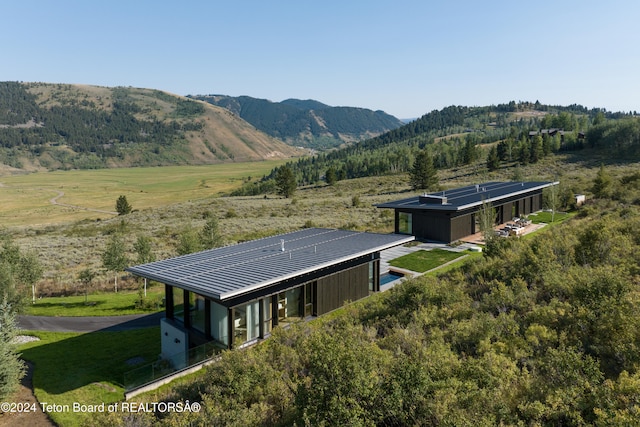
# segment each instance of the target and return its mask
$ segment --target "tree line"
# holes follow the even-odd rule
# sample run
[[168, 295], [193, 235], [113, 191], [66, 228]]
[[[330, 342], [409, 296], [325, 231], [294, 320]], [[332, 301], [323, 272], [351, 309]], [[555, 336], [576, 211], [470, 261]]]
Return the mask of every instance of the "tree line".
[[[524, 107], [520, 103], [485, 107], [467, 107], [453, 106], [431, 112], [413, 122], [374, 138], [337, 150], [295, 160], [286, 164], [292, 171], [298, 186], [314, 185], [326, 180], [328, 170], [336, 180], [410, 172], [419, 153], [425, 150], [432, 159], [436, 169], [446, 169], [470, 164], [485, 158], [487, 170], [495, 170], [505, 163], [526, 165], [558, 152], [577, 150], [587, 147], [605, 148], [617, 155], [623, 156], [638, 145], [637, 140], [638, 119], [631, 114], [610, 113], [600, 109], [589, 110], [581, 106], [557, 107], [543, 106], [538, 103], [532, 105], [549, 113], [544, 116], [526, 118], [511, 115], [511, 111], [521, 111]], [[276, 168], [258, 182], [247, 183], [232, 195], [255, 195], [273, 191], [276, 174], [280, 168]], [[531, 130], [537, 132], [543, 129], [553, 129], [561, 131], [542, 134], [530, 135]]]

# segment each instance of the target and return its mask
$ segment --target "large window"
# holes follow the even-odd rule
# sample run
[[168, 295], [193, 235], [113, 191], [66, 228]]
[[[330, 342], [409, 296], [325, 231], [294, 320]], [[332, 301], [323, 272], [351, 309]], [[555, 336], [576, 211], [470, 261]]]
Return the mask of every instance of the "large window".
[[209, 300], [211, 312], [211, 334], [214, 339], [224, 344], [225, 345], [229, 345], [228, 334], [228, 308]]
[[180, 288], [176, 287], [172, 287], [173, 307], [173, 313], [174, 319], [180, 321], [184, 323], [184, 290]]
[[195, 329], [201, 332], [205, 333], [205, 305], [206, 301], [204, 297], [195, 293], [189, 292], [190, 306], [190, 312], [191, 326]]
[[253, 302], [240, 306], [234, 308], [234, 342], [236, 346], [248, 341], [255, 339], [259, 337], [259, 325], [260, 321], [259, 312], [259, 304], [258, 300]]
[[375, 286], [375, 270], [376, 262], [374, 261], [370, 261], [368, 267], [368, 282], [369, 292], [373, 292], [376, 291]]
[[398, 212], [398, 232], [404, 234], [413, 234], [412, 225], [412, 213]]
[[271, 332], [272, 328], [273, 321], [272, 308], [272, 297], [267, 297], [262, 300], [263, 306], [263, 334], [265, 335]]
[[278, 294], [278, 324], [284, 324], [301, 318], [300, 305], [302, 294], [302, 286], [298, 287]]

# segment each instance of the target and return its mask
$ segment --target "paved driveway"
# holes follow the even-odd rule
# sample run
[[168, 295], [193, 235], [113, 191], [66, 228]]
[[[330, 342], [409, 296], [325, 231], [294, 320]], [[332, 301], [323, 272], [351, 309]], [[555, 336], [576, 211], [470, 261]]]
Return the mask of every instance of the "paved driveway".
[[36, 316], [18, 316], [18, 327], [25, 330], [32, 330], [62, 332], [83, 332], [106, 331], [120, 331], [159, 326], [161, 318], [165, 316], [163, 312], [146, 315], [101, 316], [93, 317], [58, 317]]

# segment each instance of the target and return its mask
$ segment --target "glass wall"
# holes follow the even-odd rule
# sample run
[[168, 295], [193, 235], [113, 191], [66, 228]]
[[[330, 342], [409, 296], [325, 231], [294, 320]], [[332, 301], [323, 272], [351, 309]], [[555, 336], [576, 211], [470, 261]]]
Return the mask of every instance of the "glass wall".
[[376, 291], [375, 286], [375, 276], [374, 272], [375, 264], [376, 266], [375, 261], [370, 261], [368, 267], [368, 280], [369, 292], [372, 292]]
[[285, 324], [294, 320], [298, 320], [301, 318], [300, 305], [302, 294], [302, 287], [298, 287], [278, 294], [278, 324]]
[[234, 344], [239, 345], [247, 341], [259, 338], [259, 326], [260, 322], [259, 311], [259, 301], [255, 301], [244, 305], [233, 308], [234, 316]]
[[205, 299], [203, 296], [196, 294], [192, 292], [189, 292], [190, 305], [190, 309], [189, 314], [190, 314], [191, 326], [195, 329], [201, 332], [205, 333], [205, 321], [206, 323], [205, 314]]
[[263, 334], [267, 334], [272, 331], [273, 317], [272, 312], [273, 306], [271, 297], [267, 297], [262, 300], [263, 306]]
[[228, 332], [228, 310], [226, 307], [209, 300], [211, 312], [211, 334], [214, 339], [226, 345], [229, 345]]
[[180, 321], [184, 323], [184, 290], [180, 288], [176, 287], [172, 287], [173, 307], [173, 311], [174, 319]]
[[404, 234], [413, 234], [412, 225], [412, 213], [398, 212], [398, 232]]

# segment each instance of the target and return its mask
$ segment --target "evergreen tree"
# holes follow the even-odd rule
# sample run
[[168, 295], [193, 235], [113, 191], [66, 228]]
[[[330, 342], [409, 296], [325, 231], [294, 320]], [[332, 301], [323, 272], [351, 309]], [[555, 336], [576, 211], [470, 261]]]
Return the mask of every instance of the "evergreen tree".
[[116, 210], [119, 216], [120, 215], [124, 215], [128, 214], [132, 211], [132, 207], [131, 206], [127, 200], [126, 196], [122, 195], [118, 197], [116, 204]]
[[500, 165], [500, 161], [497, 148], [494, 145], [490, 150], [487, 157], [487, 169], [490, 171], [494, 171], [498, 169]]
[[19, 246], [13, 243], [11, 239], [7, 237], [0, 236], [0, 240], [4, 241], [0, 249], [0, 298], [7, 300], [9, 305], [18, 313], [25, 302], [25, 297], [26, 293], [23, 287], [24, 283], [21, 276], [24, 265], [22, 260], [23, 258]]
[[433, 158], [424, 150], [417, 154], [417, 155], [412, 168], [410, 171], [410, 184], [414, 190], [431, 190], [436, 188], [438, 184], [437, 172], [434, 166]]
[[13, 340], [16, 335], [15, 312], [13, 307], [7, 300], [6, 296], [4, 296], [0, 303], [0, 400], [3, 400], [17, 390], [21, 379], [24, 375], [25, 371], [24, 363], [20, 359], [15, 347]]
[[531, 144], [526, 140], [522, 140], [520, 145], [519, 156], [519, 160], [522, 165], [526, 165], [530, 163], [531, 157]]
[[591, 190], [596, 198], [601, 198], [608, 197], [611, 192], [612, 183], [612, 179], [608, 172], [602, 164], [593, 182], [593, 185]]
[[532, 163], [537, 163], [543, 156], [543, 141], [541, 135], [536, 135], [532, 140], [530, 144], [530, 152], [529, 161]]
[[464, 164], [470, 164], [477, 159], [477, 154], [475, 142], [469, 137], [467, 137], [465, 143], [463, 147], [462, 160]]
[[509, 138], [507, 139], [501, 140], [498, 144], [497, 148], [497, 152], [498, 156], [501, 161], [512, 161], [511, 153], [514, 141]]
[[294, 193], [296, 189], [296, 182], [294, 174], [292, 168], [286, 165], [279, 168], [276, 173], [275, 177], [277, 193], [278, 194], [287, 198], [291, 197]]
[[330, 167], [326, 172], [325, 177], [326, 183], [331, 186], [333, 186], [337, 181], [337, 173], [335, 168], [334, 167]]

